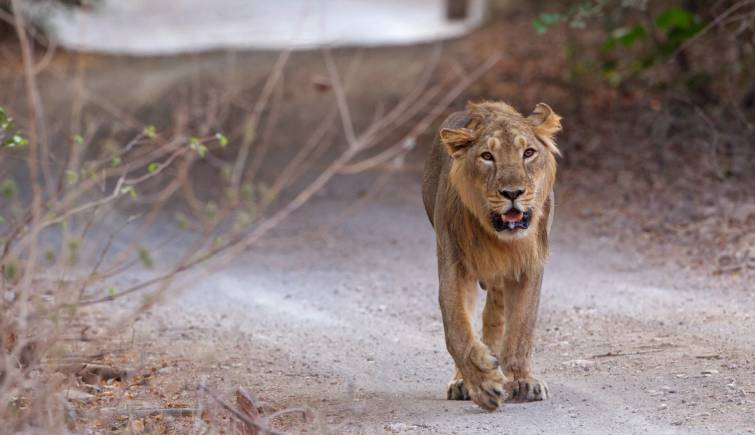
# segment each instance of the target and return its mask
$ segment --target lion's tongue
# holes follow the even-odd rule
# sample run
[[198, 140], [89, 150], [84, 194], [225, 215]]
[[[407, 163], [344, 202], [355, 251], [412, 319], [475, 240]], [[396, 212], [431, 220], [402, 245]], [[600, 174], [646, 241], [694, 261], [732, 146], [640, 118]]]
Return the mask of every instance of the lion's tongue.
[[503, 220], [507, 222], [517, 222], [521, 221], [523, 217], [523, 213], [520, 211], [511, 209], [504, 214], [503, 215]]

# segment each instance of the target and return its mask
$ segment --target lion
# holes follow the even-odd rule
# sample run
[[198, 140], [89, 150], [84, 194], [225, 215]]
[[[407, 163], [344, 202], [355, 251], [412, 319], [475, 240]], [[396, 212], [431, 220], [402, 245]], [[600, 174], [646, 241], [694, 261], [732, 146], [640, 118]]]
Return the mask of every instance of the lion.
[[[486, 102], [467, 104], [466, 110], [451, 114], [444, 122], [425, 166], [422, 189], [423, 201], [430, 221], [436, 233], [440, 304], [447, 348], [455, 363], [455, 373], [447, 388], [447, 399], [452, 400], [471, 400], [484, 409], [491, 411], [499, 408], [506, 390], [509, 401], [545, 400], [549, 395], [547, 384], [531, 375], [530, 359], [545, 260], [548, 253], [548, 238], [554, 211], [553, 191], [556, 175], [556, 156], [561, 156], [553, 137], [561, 128], [561, 118], [545, 103], [538, 103], [531, 115], [525, 117], [505, 102]], [[470, 317], [474, 307], [478, 281], [487, 294], [482, 316], [483, 328], [481, 340], [475, 335]]]

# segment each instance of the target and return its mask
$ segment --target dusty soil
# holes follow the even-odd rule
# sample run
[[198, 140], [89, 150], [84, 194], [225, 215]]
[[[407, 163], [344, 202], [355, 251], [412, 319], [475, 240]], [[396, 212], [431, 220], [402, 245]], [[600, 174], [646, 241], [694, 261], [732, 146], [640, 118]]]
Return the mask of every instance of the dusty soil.
[[[437, 299], [433, 233], [421, 208], [418, 165], [409, 165], [405, 171], [384, 174], [385, 184], [370, 190], [371, 176], [338, 180], [260, 246], [220, 273], [186, 289], [140, 319], [126, 337], [130, 350], [115, 361], [143, 363], [143, 372], [152, 373], [145, 385], [119, 389], [101, 405], [146, 407], [195, 406], [205, 395], [196, 393], [196, 384], [204, 384], [232, 404], [236, 387], [243, 386], [257, 394], [267, 414], [289, 408], [305, 408], [311, 417], [306, 423], [294, 417], [276, 420], [274, 426], [298, 433], [752, 433], [755, 426], [755, 362], [754, 358], [755, 296], [750, 292], [687, 285], [688, 272], [648, 266], [618, 250], [612, 242], [575, 230], [574, 217], [557, 214], [551, 258], [546, 270], [535, 358], [536, 372], [548, 381], [554, 397], [546, 402], [507, 405], [493, 413], [483, 412], [470, 402], [445, 401], [445, 387], [454, 366], [445, 349]], [[187, 416], [168, 424], [176, 429], [197, 423]], [[165, 420], [146, 419], [147, 428], [167, 425]], [[211, 422], [224, 422], [220, 412]]]

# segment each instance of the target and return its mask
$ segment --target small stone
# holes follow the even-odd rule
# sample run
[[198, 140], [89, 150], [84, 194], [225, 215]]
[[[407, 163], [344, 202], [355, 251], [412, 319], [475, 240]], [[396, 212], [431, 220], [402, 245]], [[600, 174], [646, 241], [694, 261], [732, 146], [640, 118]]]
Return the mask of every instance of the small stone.
[[595, 360], [581, 359], [572, 359], [574, 360], [562, 361], [562, 365], [569, 367], [576, 368], [581, 368], [586, 371], [595, 366], [596, 364]]
[[394, 423], [387, 426], [386, 429], [392, 432], [400, 432], [408, 430], [408, 425], [404, 423]]
[[664, 410], [668, 408], [668, 405], [665, 403], [663, 403], [658, 406], [658, 410]]
[[67, 389], [63, 391], [65, 398], [71, 401], [87, 401], [93, 399], [95, 396], [80, 390], [74, 389]]
[[701, 372], [702, 375], [707, 376], [705, 375], [709, 376], [720, 373], [719, 372], [719, 371], [715, 369], [706, 369]]
[[162, 375], [170, 374], [174, 373], [176, 369], [174, 368], [176, 367], [164, 367], [157, 370], [158, 375], [159, 374], [164, 374]]

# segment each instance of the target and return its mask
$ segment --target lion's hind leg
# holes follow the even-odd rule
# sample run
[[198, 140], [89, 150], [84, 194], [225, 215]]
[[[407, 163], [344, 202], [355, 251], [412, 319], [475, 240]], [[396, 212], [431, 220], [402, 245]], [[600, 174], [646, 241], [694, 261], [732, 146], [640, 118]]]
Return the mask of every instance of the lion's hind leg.
[[464, 383], [464, 381], [460, 371], [457, 366], [455, 368], [453, 377], [449, 383], [447, 389], [447, 400], [470, 400], [469, 393]]

